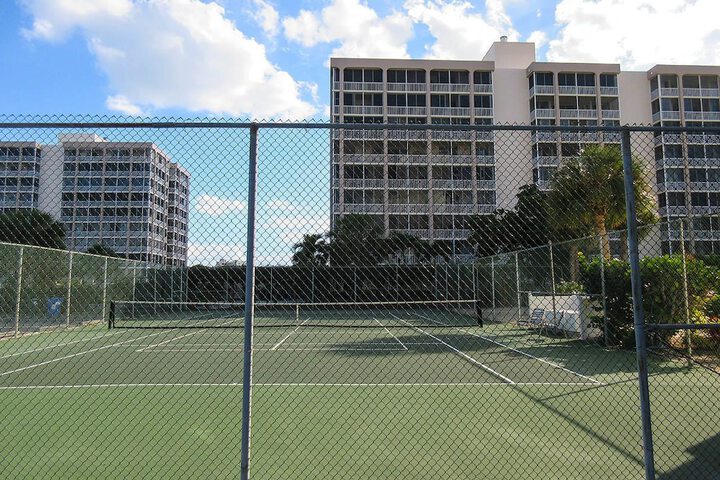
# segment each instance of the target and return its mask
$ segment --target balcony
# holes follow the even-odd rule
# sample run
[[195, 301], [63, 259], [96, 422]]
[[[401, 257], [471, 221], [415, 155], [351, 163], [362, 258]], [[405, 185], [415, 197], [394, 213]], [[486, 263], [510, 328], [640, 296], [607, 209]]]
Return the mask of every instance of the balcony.
[[596, 87], [592, 86], [558, 86], [558, 93], [561, 95], [596, 95]]
[[617, 96], [619, 95], [619, 91], [618, 87], [600, 86], [600, 95], [603, 96]]
[[595, 109], [561, 109], [559, 110], [560, 118], [597, 118], [598, 111]]
[[[687, 134], [686, 138], [688, 143], [697, 144], [716, 144], [720, 143], [720, 135], [702, 134]], [[669, 143], [680, 143], [679, 139], [678, 141], [674, 142], [667, 141]], [[666, 137], [670, 134], [666, 134], [665, 133]], [[678, 134], [677, 137], [681, 137]]]
[[[663, 143], [676, 144], [681, 143], [681, 135], [677, 133], [664, 133], [654, 137], [653, 141], [655, 146], [663, 145]], [[688, 136], [688, 142], [690, 137]], [[701, 137], [703, 135], [698, 135]]]
[[716, 121], [720, 120], [720, 112], [716, 112], [712, 111], [708, 112], [685, 111], [683, 116], [685, 120], [697, 120]]
[[536, 85], [529, 89], [529, 94], [531, 97], [535, 95], [553, 95], [555, 87], [552, 85]]
[[475, 205], [471, 204], [435, 204], [433, 207], [434, 211], [438, 213], [445, 213], [466, 214], [470, 214], [475, 213]]
[[339, 115], [340, 113], [340, 106], [336, 105], [334, 105], [333, 108], [333, 114], [335, 115]]
[[343, 161], [346, 163], [384, 163], [384, 154], [345, 154], [343, 155], [334, 155], [335, 162]]
[[426, 107], [409, 107], [387, 106], [387, 115], [418, 116], [427, 116], [427, 111]]
[[395, 140], [426, 140], [426, 130], [402, 130], [394, 129], [392, 130], [388, 130], [388, 139]]
[[668, 206], [659, 208], [659, 212], [660, 216], [664, 217], [671, 216], [683, 216], [687, 215], [687, 208], [684, 206]]
[[473, 132], [468, 130], [467, 131], [461, 130], [432, 130], [431, 133], [431, 140], [464, 140], [469, 141], [473, 140]]
[[344, 184], [345, 188], [377, 188], [382, 189], [385, 185], [385, 179], [345, 179]]
[[429, 185], [429, 181], [426, 179], [388, 179], [388, 187], [397, 189], [398, 188], [423, 189], [427, 189]]
[[432, 179], [432, 188], [455, 189], [473, 189], [473, 184], [472, 180], [465, 180], [443, 179]]
[[430, 83], [430, 92], [440, 92], [463, 93], [470, 93], [470, 84], [456, 84], [434, 83]]
[[427, 92], [427, 85], [424, 83], [388, 83], [387, 88], [388, 92]]
[[555, 109], [536, 109], [532, 111], [531, 112], [531, 119], [540, 119], [545, 118], [554, 119], [555, 117]]
[[680, 120], [680, 111], [662, 111], [658, 112], [652, 114], [652, 119], [653, 123], [662, 120]]
[[428, 204], [388, 204], [388, 212], [393, 214], [400, 213], [428, 213], [430, 208]]
[[389, 154], [388, 157], [388, 163], [393, 164], [404, 164], [408, 163], [415, 164], [427, 164], [430, 157], [427, 155], [418, 155], [396, 154]]
[[375, 91], [375, 92], [384, 90], [384, 82], [343, 82], [343, 89], [346, 91]]
[[659, 190], [664, 191], [685, 191], [685, 182], [680, 182], [667, 182], [659, 183], [658, 186]]
[[333, 207], [333, 211], [336, 213], [382, 213], [384, 210], [384, 204], [342, 204], [344, 205], [335, 204]]
[[425, 239], [429, 238], [430, 236], [430, 230], [428, 229], [409, 229], [405, 230], [400, 230], [418, 238]]
[[473, 87], [473, 92], [476, 93], [492, 93], [493, 91], [493, 85], [491, 84], [474, 84]]
[[556, 142], [558, 138], [557, 132], [542, 131], [540, 132], [533, 132], [531, 136], [531, 140], [533, 143], [544, 142]]
[[479, 190], [492, 190], [496, 189], [496, 181], [494, 180], [476, 180], [476, 188]]
[[475, 156], [478, 165], [493, 165], [495, 164], [494, 155], [477, 155]]
[[534, 156], [532, 160], [533, 160], [533, 167], [546, 166], [555, 166], [559, 165], [560, 161], [557, 156], [546, 156], [540, 155], [538, 156]]
[[683, 88], [682, 91], [684, 97], [716, 97], [720, 96], [720, 89], [708, 88]]
[[431, 107], [430, 110], [431, 116], [439, 116], [462, 117], [470, 117], [470, 108], [464, 107]]
[[662, 159], [656, 160], [656, 164], [661, 168], [663, 167], [667, 167], [684, 166], [684, 162], [683, 158], [679, 157], [663, 157]]
[[340, 133], [342, 132], [345, 139], [373, 140], [383, 140], [384, 136], [384, 131], [377, 129], [368, 130], [350, 129], [341, 129], [339, 130], [335, 130], [336, 133]]
[[344, 106], [343, 111], [345, 115], [383, 115], [383, 106]]
[[444, 155], [430, 154], [430, 162], [433, 164], [472, 164], [474, 156], [470, 155]]
[[476, 140], [479, 141], [493, 141], [494, 137], [494, 132], [490, 130], [485, 130], [481, 131], [476, 131]]
[[600, 132], [561, 132], [560, 136], [562, 141], [571, 142], [587, 142], [591, 143], [595, 142], [599, 142], [601, 138]]
[[610, 110], [602, 109], [601, 112], [602, 119], [619, 119], [620, 117], [620, 111], [618, 110]]
[[493, 109], [491, 108], [481, 108], [477, 107], [475, 108], [474, 109], [474, 116], [477, 117], [492, 117], [493, 115]]
[[651, 99], [654, 100], [660, 96], [665, 97], [679, 97], [679, 88], [661, 88], [657, 89], [651, 91]]
[[463, 240], [467, 239], [471, 232], [469, 229], [434, 229], [433, 234], [433, 238], [436, 239]]

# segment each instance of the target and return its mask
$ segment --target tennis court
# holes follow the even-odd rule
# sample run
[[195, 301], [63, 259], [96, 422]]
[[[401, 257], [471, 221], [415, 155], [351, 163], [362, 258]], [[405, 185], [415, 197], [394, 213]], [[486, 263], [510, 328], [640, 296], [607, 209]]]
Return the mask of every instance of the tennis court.
[[[416, 477], [467, 478], [468, 471], [494, 478], [520, 478], [542, 470], [548, 478], [639, 478], [642, 474], [642, 454], [638, 441], [637, 390], [633, 352], [607, 351], [592, 343], [541, 335], [510, 324], [477, 325], [469, 321], [470, 316], [434, 315], [420, 309], [382, 309], [343, 319], [339, 311], [298, 318], [298, 324], [278, 322], [277, 310], [265, 316], [260, 308], [254, 338], [252, 473], [257, 478], [331, 478], [365, 472], [372, 478], [395, 478], [402, 474]], [[206, 328], [193, 324], [188, 313], [176, 315], [175, 327], [163, 323], [172, 317], [164, 311], [156, 329], [147, 324], [112, 329], [97, 325], [0, 341], [0, 407], [7, 413], [2, 420], [3, 471], [21, 472], [28, 478], [48, 477], [81, 478], [96, 476], [207, 478], [238, 478], [240, 466], [239, 455], [243, 344], [243, 329], [217, 327], [238, 321], [223, 309], [223, 317], [205, 318]], [[687, 388], [718, 381], [708, 373], [665, 363], [659, 377], [666, 383]], [[689, 398], [681, 414], [688, 416], [685, 428], [703, 428], [692, 423], [693, 399]]]

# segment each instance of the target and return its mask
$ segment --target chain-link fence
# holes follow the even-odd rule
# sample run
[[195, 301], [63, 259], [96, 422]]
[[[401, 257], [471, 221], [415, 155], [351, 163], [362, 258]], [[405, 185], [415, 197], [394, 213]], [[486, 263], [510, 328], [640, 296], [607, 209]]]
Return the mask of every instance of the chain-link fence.
[[15, 119], [0, 124], [0, 313], [0, 424], [1, 472], [7, 478], [359, 478], [717, 478], [720, 425], [720, 216], [720, 131], [711, 127], [645, 127], [545, 125], [246, 123], [219, 120], [97, 121], [78, 119]]

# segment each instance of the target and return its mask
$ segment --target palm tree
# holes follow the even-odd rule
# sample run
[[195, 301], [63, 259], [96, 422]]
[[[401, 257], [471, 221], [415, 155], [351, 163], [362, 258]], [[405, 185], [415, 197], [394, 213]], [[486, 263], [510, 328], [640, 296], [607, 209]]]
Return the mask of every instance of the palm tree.
[[408, 233], [399, 231], [393, 231], [384, 242], [386, 246], [386, 253], [389, 255], [397, 255], [404, 256], [407, 252], [414, 256], [420, 262], [428, 260], [430, 246], [428, 242]]
[[[600, 236], [602, 245], [602, 253], [605, 258], [611, 258], [608, 230], [622, 228], [626, 223], [623, 162], [620, 148], [616, 146], [592, 145], [586, 148], [578, 158], [570, 160], [557, 169], [553, 176], [548, 202], [550, 212], [549, 221], [553, 222], [552, 228], [562, 230], [567, 229], [584, 234], [594, 234]], [[641, 223], [652, 223], [655, 219], [655, 203], [640, 162], [633, 158], [632, 166], [638, 218]]]
[[0, 214], [0, 241], [21, 244], [61, 249], [65, 249], [65, 230], [63, 225], [48, 214], [38, 210], [19, 210]]
[[293, 252], [292, 261], [294, 265], [306, 267], [317, 266], [323, 266], [327, 264], [328, 258], [328, 246], [325, 234], [305, 234], [301, 241], [293, 245]]

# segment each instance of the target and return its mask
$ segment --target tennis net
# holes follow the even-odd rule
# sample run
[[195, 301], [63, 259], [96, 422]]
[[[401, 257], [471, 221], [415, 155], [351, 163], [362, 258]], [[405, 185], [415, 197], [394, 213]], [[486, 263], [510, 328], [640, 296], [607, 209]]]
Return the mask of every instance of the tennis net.
[[[255, 303], [254, 308], [254, 327], [286, 327], [290, 326], [356, 328], [382, 328], [386, 326], [422, 326], [426, 327], [471, 326], [478, 324], [475, 300], [444, 300], [440, 301], [323, 303]], [[242, 328], [244, 324], [245, 303], [199, 302], [112, 301], [110, 311], [109, 328]]]

